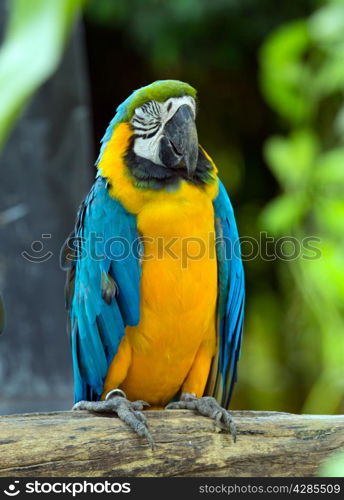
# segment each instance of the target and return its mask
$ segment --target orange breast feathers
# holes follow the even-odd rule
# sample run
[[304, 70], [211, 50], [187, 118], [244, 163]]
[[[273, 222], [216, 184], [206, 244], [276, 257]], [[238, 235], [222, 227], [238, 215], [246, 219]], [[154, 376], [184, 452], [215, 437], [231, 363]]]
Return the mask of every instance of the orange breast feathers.
[[215, 244], [213, 199], [217, 192], [217, 184], [203, 188], [185, 181], [174, 191], [140, 189], [136, 188], [122, 159], [130, 137], [127, 123], [117, 128], [111, 143], [106, 150], [100, 166], [101, 173], [108, 178], [111, 184], [110, 194], [120, 200], [127, 210], [137, 215], [137, 227], [143, 239], [144, 253], [142, 264], [140, 322], [137, 327], [128, 327], [106, 377], [103, 396], [110, 390], [118, 387], [125, 391], [129, 400], [143, 399], [155, 407], [165, 406], [179, 391], [195, 393], [198, 397], [203, 394], [216, 346], [217, 266]]

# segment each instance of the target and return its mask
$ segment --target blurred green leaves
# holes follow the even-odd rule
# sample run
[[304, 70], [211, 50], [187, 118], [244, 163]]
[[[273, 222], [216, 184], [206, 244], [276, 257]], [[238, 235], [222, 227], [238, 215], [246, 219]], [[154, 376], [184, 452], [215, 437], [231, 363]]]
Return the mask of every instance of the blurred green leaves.
[[309, 81], [310, 77], [307, 66], [303, 64], [303, 59], [302, 57], [310, 42], [310, 34], [306, 22], [302, 20], [296, 21], [284, 26], [269, 36], [262, 48], [260, 56], [261, 68], [261, 85], [267, 100], [283, 117], [296, 124], [304, 121], [312, 115], [312, 103], [304, 98], [304, 93], [310, 91]]
[[261, 218], [263, 227], [275, 235], [279, 236], [290, 233], [291, 229], [298, 224], [305, 212], [305, 197], [301, 195], [296, 196], [294, 195], [284, 194], [269, 203], [267, 207], [265, 208]]
[[343, 0], [328, 0], [326, 5], [315, 13], [309, 20], [308, 27], [310, 35], [321, 52], [322, 56], [321, 63], [314, 74], [314, 87], [316, 92], [319, 97], [323, 97], [337, 91], [342, 91], [344, 87], [344, 67], [343, 63], [344, 51], [344, 41], [343, 37], [344, 29], [344, 4]]
[[83, 1], [79, 0], [11, 0], [8, 24], [3, 44], [0, 50], [0, 88], [1, 102], [0, 125], [0, 147], [4, 142], [21, 110], [36, 90], [55, 70], [60, 60], [68, 34]]
[[344, 187], [344, 146], [330, 150], [322, 155], [319, 159], [318, 168], [315, 173], [315, 180], [316, 184], [322, 186], [324, 189], [324, 194], [328, 193], [330, 195], [337, 191], [341, 199], [343, 197]]
[[294, 129], [289, 138], [279, 137], [274, 137], [268, 140], [265, 146], [265, 154], [269, 164], [273, 172], [282, 186], [289, 191], [303, 191], [307, 186], [308, 180], [311, 174], [313, 164], [317, 154], [318, 146], [317, 138], [311, 129]]
[[311, 202], [312, 177], [314, 172], [313, 166], [319, 147], [316, 136], [312, 130], [304, 128], [305, 129], [296, 129], [292, 131], [289, 137], [273, 137], [266, 142], [265, 147], [265, 156], [272, 171], [285, 192], [267, 205], [262, 215], [262, 223], [264, 227], [276, 235], [282, 235], [286, 233], [291, 233], [296, 226], [300, 224], [308, 209]]
[[[318, 238], [321, 257], [317, 260], [298, 259], [287, 263], [289, 273], [285, 273], [285, 264], [280, 264], [280, 281], [287, 301], [296, 300], [300, 306], [300, 324], [292, 325], [295, 341], [288, 354], [290, 365], [294, 364], [293, 358], [295, 349], [311, 350], [319, 370], [310, 382], [308, 394], [303, 406], [305, 412], [332, 413], [341, 411], [344, 397], [344, 262], [343, 258], [344, 244], [344, 83], [344, 0], [327, 0], [322, 8], [316, 11], [310, 18], [285, 25], [269, 36], [260, 53], [262, 89], [269, 103], [279, 115], [289, 130], [288, 135], [271, 137], [266, 143], [264, 150], [266, 161], [280, 185], [281, 194], [266, 206], [261, 215], [261, 227], [276, 235], [288, 235], [302, 240], [312, 235]], [[300, 378], [306, 381], [307, 375], [299, 365]]]

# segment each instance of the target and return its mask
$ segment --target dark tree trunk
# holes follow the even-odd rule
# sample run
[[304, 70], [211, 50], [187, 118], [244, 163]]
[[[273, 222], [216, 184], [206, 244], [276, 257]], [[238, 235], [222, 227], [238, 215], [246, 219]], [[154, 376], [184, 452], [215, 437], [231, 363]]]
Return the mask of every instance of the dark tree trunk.
[[[74, 33], [58, 71], [38, 92], [17, 124], [1, 155], [0, 162], [1, 179], [0, 204], [0, 293], [3, 297], [6, 311], [6, 328], [0, 339], [0, 413], [68, 408], [72, 403], [72, 379], [69, 340], [66, 333], [63, 291], [65, 275], [59, 268], [59, 251], [66, 237], [72, 228], [77, 208], [90, 186], [93, 176], [87, 78], [83, 49], [83, 37], [80, 27]], [[5, 13], [4, 1], [0, 0], [0, 15]], [[48, 252], [52, 253], [51, 257], [44, 259]], [[32, 257], [23, 257], [23, 251]]]

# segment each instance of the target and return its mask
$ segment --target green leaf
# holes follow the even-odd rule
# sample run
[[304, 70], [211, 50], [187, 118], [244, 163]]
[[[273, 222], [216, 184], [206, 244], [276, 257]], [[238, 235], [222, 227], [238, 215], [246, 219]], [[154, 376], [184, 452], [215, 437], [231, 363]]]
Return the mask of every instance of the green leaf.
[[343, 193], [344, 185], [344, 147], [337, 148], [321, 155], [317, 162], [317, 167], [314, 174], [314, 182], [318, 191], [322, 192], [326, 192], [326, 189], [330, 187], [341, 190], [341, 194]]
[[285, 234], [289, 232], [292, 233], [293, 229], [299, 224], [307, 208], [307, 204], [304, 196], [300, 195], [299, 196], [291, 195], [281, 195], [268, 204], [261, 213], [260, 220], [262, 228], [276, 235]]
[[344, 43], [341, 51], [336, 51], [332, 50], [329, 56], [317, 70], [314, 75], [313, 84], [312, 82], [314, 95], [317, 95], [319, 99], [337, 91], [342, 91], [344, 87], [344, 69], [343, 65], [344, 51]]
[[344, 137], [344, 105], [342, 105], [339, 110], [335, 119], [334, 126], [335, 130], [338, 134], [342, 140], [343, 143]]
[[316, 220], [322, 233], [327, 236], [330, 234], [335, 237], [338, 237], [344, 234], [344, 201], [341, 199], [332, 199], [328, 197], [318, 196], [317, 199], [317, 203], [314, 209]]
[[287, 190], [292, 190], [303, 189], [309, 179], [318, 149], [318, 141], [316, 136], [311, 130], [305, 129], [301, 129], [293, 131], [289, 138], [277, 137], [273, 137], [268, 140], [265, 145], [265, 157], [271, 169], [283, 187]]
[[261, 86], [266, 98], [272, 107], [284, 117], [292, 123], [300, 123], [305, 121], [311, 116], [313, 109], [312, 96], [310, 92], [310, 76], [309, 71], [303, 60], [303, 57], [310, 44], [310, 37], [307, 22], [302, 20], [298, 20], [283, 26], [269, 36], [260, 51], [261, 80]]
[[322, 8], [317, 10], [309, 19], [309, 28], [313, 39], [317, 41], [318, 44], [327, 44], [339, 41], [339, 42], [343, 42], [344, 24], [344, 4], [341, 0], [336, 2], [330, 2]]
[[55, 70], [61, 58], [67, 36], [71, 29], [74, 19], [80, 8], [83, 0], [10, 0], [10, 15], [5, 39], [0, 51], [0, 89], [1, 103], [0, 126], [0, 146], [3, 144], [16, 119], [29, 99], [37, 89]]

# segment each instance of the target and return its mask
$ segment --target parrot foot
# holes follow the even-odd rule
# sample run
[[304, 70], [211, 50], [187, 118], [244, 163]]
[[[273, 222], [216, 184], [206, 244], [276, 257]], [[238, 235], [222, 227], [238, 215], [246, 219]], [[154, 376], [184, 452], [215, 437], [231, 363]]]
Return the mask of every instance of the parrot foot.
[[133, 429], [135, 433], [141, 437], [146, 438], [153, 450], [155, 446], [153, 438], [148, 428], [147, 420], [141, 410], [150, 406], [147, 402], [139, 400], [132, 402], [127, 399], [123, 391], [116, 389], [108, 393], [104, 401], [90, 402], [92, 401], [81, 401], [75, 404], [72, 409], [77, 411], [81, 410], [85, 410], [98, 413], [115, 413], [119, 418]]
[[169, 403], [166, 407], [167, 410], [174, 409], [186, 409], [198, 411], [201, 414], [214, 420], [214, 427], [223, 430], [228, 431], [231, 435], [234, 443], [236, 440], [236, 427], [233, 419], [229, 411], [221, 407], [213, 397], [204, 397], [198, 398], [193, 394], [187, 393], [183, 393], [180, 401]]

